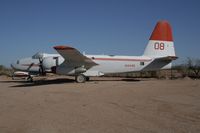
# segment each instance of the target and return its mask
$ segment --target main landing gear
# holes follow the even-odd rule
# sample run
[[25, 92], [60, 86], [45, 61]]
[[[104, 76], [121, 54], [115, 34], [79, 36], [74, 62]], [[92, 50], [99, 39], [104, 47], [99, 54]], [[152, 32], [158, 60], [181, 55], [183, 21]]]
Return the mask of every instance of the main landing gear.
[[89, 77], [84, 76], [86, 75], [80, 74], [78, 75], [76, 75], [75, 78], [76, 82], [79, 83], [84, 83], [85, 81], [89, 81]]

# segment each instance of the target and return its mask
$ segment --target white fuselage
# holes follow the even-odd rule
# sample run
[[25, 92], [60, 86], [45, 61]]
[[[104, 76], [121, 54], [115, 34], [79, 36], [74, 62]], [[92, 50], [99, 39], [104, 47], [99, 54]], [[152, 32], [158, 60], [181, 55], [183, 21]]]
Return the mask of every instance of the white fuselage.
[[[132, 72], [135, 71], [141, 71], [142, 69], [143, 68], [152, 61], [152, 59], [148, 57], [142, 56], [118, 56], [100, 55], [86, 55], [86, 56], [94, 61], [94, 62], [99, 65], [94, 66], [87, 71], [86, 74], [89, 75], [90, 75], [90, 73], [95, 71], [101, 74], [116, 73]], [[97, 74], [96, 76], [98, 76]]]
[[[119, 73], [132, 72], [141, 71], [153, 61], [155, 59], [145, 56], [118, 56], [100, 55], [84, 55], [87, 57], [97, 64], [98, 65], [93, 66], [83, 73], [86, 76], [101, 76], [105, 74]], [[56, 74], [72, 75], [77, 74], [72, 71], [76, 68], [68, 69], [67, 70], [68, 66], [62, 66], [58, 67], [59, 69]], [[166, 69], [171, 67], [171, 63], [165, 65], [161, 68], [155, 66], [152, 68], [148, 68], [148, 70], [155, 70], [159, 68], [160, 69]]]

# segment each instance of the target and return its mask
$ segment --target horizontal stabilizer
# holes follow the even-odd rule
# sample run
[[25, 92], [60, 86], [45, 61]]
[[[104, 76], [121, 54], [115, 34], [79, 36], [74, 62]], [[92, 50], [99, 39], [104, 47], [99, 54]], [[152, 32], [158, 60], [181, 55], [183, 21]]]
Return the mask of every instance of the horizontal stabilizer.
[[154, 60], [159, 60], [162, 61], [160, 60], [166, 61], [170, 61], [175, 60], [179, 57], [175, 56], [168, 56], [164, 57], [157, 58]]
[[171, 69], [171, 63], [172, 61], [177, 59], [179, 57], [173, 56], [168, 56], [164, 57], [160, 57], [156, 58], [149, 64], [145, 67], [144, 66], [143, 71], [150, 71], [154, 70], [167, 69]]

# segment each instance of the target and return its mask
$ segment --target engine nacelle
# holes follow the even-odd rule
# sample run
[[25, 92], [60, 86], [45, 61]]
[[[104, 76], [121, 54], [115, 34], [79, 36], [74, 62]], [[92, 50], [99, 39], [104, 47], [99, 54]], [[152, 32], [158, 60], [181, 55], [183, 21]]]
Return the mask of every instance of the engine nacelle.
[[44, 58], [42, 62], [42, 65], [46, 71], [47, 68], [47, 70], [53, 68], [51, 67], [56, 66], [56, 61], [52, 58], [54, 57], [48, 57]]
[[84, 67], [80, 67], [75, 69], [75, 74], [83, 73], [87, 71]]
[[42, 65], [44, 68], [44, 69], [48, 71], [49, 69], [50, 71], [52, 67], [59, 65], [64, 61], [64, 59], [60, 57], [45, 57], [44, 59], [43, 57]]

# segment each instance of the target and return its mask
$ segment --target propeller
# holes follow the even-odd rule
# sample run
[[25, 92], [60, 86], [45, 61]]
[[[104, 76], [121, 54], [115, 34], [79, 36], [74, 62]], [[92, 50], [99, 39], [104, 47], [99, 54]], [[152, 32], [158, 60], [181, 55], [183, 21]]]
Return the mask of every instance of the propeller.
[[43, 66], [43, 58], [40, 57], [39, 60], [39, 74], [43, 76], [47, 75], [46, 74], [45, 70]]
[[53, 59], [55, 60], [56, 68], [59, 64], [59, 57], [53, 57]]
[[31, 69], [34, 64], [35, 63], [31, 63], [27, 69], [28, 72], [30, 69]]
[[55, 74], [56, 74], [56, 70], [59, 64], [59, 57], [53, 57], [53, 58], [55, 61], [55, 66], [51, 67], [51, 72]]

